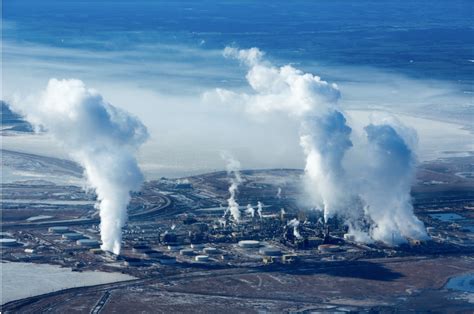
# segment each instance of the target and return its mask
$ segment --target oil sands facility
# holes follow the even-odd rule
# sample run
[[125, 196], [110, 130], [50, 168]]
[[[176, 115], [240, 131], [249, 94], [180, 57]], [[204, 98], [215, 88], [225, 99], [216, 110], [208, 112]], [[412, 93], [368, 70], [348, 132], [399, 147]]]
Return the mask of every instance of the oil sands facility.
[[[110, 284], [93, 288], [83, 287], [45, 297], [33, 297], [5, 304], [3, 308], [7, 312], [33, 305], [32, 309], [43, 310], [51, 298], [69, 298], [73, 295], [81, 299], [90, 294], [96, 303], [90, 305], [92, 309], [101, 304], [112, 305], [119, 300], [135, 301], [134, 287], [140, 287], [145, 295], [154, 295], [154, 287], [170, 295], [190, 290], [207, 295], [219, 288], [221, 295], [229, 295], [231, 287], [238, 290], [247, 306], [252, 294], [269, 301], [267, 309], [279, 310], [302, 304], [318, 309], [309, 296], [293, 294], [292, 288], [296, 283], [313, 292], [314, 282], [330, 291], [329, 285], [334, 280], [344, 279], [347, 285], [365, 287], [372, 282], [379, 283], [389, 291], [396, 291], [412, 276], [423, 276], [417, 269], [438, 270], [440, 265], [454, 265], [458, 268], [447, 268], [434, 277], [448, 278], [454, 269], [468, 270], [472, 265], [471, 255], [474, 249], [474, 240], [469, 224], [474, 218], [471, 209], [472, 201], [467, 194], [464, 202], [451, 201], [448, 194], [443, 200], [427, 198], [426, 186], [414, 197], [415, 214], [423, 221], [430, 236], [428, 240], [410, 239], [400, 245], [374, 241], [359, 241], [349, 230], [343, 219], [335, 216], [325, 221], [323, 212], [305, 207], [299, 203], [300, 189], [297, 183], [302, 173], [295, 170], [264, 170], [260, 171], [242, 171], [243, 182], [236, 197], [240, 218], [237, 223], [228, 210], [228, 176], [224, 171], [177, 180], [164, 178], [146, 183], [141, 191], [133, 195], [129, 211], [129, 220], [122, 231], [122, 249], [119, 255], [101, 249], [100, 225], [96, 211], [92, 206], [76, 217], [70, 216], [72, 206], [58, 206], [55, 217], [33, 221], [14, 219], [3, 222], [1, 240], [2, 258], [3, 262], [16, 262], [57, 265], [81, 273], [95, 271], [126, 274], [135, 278], [128, 284]], [[370, 309], [383, 310], [392, 297], [381, 292], [375, 303], [355, 306], [352, 310]], [[3, 195], [12, 198], [20, 186], [4, 186]], [[77, 191], [63, 188], [61, 196], [67, 194], [77, 198]], [[27, 190], [47, 190], [48, 186], [34, 185]], [[284, 293], [276, 300], [269, 300], [276, 293]], [[286, 300], [282, 295], [291, 295], [291, 300]], [[140, 302], [144, 310], [149, 306]], [[187, 282], [194, 282], [193, 287], [188, 286]], [[415, 298], [428, 297], [422, 294]]]

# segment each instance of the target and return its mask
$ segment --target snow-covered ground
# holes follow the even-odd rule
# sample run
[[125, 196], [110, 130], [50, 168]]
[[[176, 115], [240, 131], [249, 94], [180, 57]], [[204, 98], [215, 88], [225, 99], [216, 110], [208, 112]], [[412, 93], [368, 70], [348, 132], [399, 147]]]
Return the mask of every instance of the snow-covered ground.
[[130, 280], [136, 278], [131, 276], [119, 273], [93, 272], [72, 272], [70, 268], [62, 268], [58, 266], [43, 264], [21, 263], [0, 263], [1, 281], [1, 299], [2, 304], [15, 300], [43, 294], [69, 288], [109, 283]]
[[[57, 145], [48, 134], [24, 134], [13, 136], [1, 136], [3, 149], [10, 150], [2, 155], [2, 177], [3, 183], [19, 180], [37, 180], [42, 179], [58, 183], [82, 185], [82, 168], [70, 162], [61, 162], [57, 159], [69, 159], [67, 151]], [[210, 142], [200, 148], [195, 148], [192, 154], [180, 150], [183, 146], [176, 143], [170, 146], [163, 146], [165, 141], [162, 137], [159, 141], [150, 140], [139, 153], [139, 164], [147, 179], [156, 179], [163, 176], [179, 177], [219, 170], [224, 168], [217, 151], [209, 150]], [[416, 130], [418, 134], [419, 142], [417, 156], [422, 162], [444, 157], [462, 156], [474, 151], [474, 134], [466, 125], [403, 114], [389, 113], [404, 124]], [[292, 142], [282, 142], [279, 138], [280, 134], [269, 132], [266, 135], [269, 143], [276, 143], [280, 146], [290, 145], [292, 149], [289, 158], [268, 160], [266, 153], [274, 148], [268, 146], [256, 147], [250, 141], [244, 149], [249, 153], [239, 156], [243, 169], [280, 168], [304, 168], [304, 157], [301, 149], [298, 144], [299, 139], [296, 132], [294, 138], [285, 139]], [[363, 133], [363, 127], [369, 123], [371, 115], [383, 116], [388, 113], [380, 110], [346, 110], [349, 123], [354, 132]], [[258, 162], [250, 154], [253, 148], [260, 151]], [[14, 152], [22, 152], [39, 155], [38, 156], [23, 154]], [[54, 158], [44, 156], [54, 156]]]
[[28, 143], [23, 143], [25, 150], [14, 151], [6, 150], [6, 145], [2, 145], [13, 139], [20, 141], [27, 139], [41, 138], [41, 136], [33, 135], [23, 135], [19, 136], [2, 137], [1, 164], [1, 168], [2, 183], [8, 183], [17, 181], [34, 180], [43, 180], [59, 184], [81, 185], [84, 181], [82, 168], [77, 164], [68, 160], [54, 157], [49, 157], [44, 155], [50, 155], [51, 152], [48, 146], [43, 147], [43, 152], [39, 155], [21, 152], [29, 149]]
[[[400, 121], [406, 126], [416, 130], [418, 137], [418, 148], [417, 155], [421, 161], [427, 161], [445, 157], [462, 156], [469, 152], [474, 151], [474, 134], [463, 125], [459, 124], [430, 119], [403, 114], [389, 114]], [[348, 110], [347, 112], [351, 123], [349, 124], [357, 131], [361, 131], [363, 127], [369, 123], [372, 116], [377, 116], [384, 117], [387, 113], [382, 111], [364, 110]]]

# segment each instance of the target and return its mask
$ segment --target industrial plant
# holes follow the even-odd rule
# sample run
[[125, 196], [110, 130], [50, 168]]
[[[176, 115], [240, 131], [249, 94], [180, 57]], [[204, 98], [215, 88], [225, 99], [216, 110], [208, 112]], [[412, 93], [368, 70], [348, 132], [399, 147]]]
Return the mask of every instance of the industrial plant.
[[[294, 170], [241, 171], [242, 180], [235, 198], [240, 215], [239, 222], [228, 212], [229, 174], [224, 171], [177, 180], [164, 178], [147, 182], [139, 192], [134, 193], [129, 208], [129, 220], [123, 229], [120, 255], [101, 249], [100, 223], [93, 205], [85, 206], [81, 216], [69, 217], [74, 205], [55, 205], [55, 217], [35, 220], [13, 217], [2, 223], [1, 245], [3, 261], [58, 265], [79, 272], [99, 271], [106, 272], [118, 272], [132, 276], [137, 283], [153, 281], [164, 283], [172, 279], [205, 273], [210, 279], [219, 274], [252, 273], [297, 273], [307, 268], [309, 272], [324, 272], [329, 269], [337, 276], [344, 274], [344, 269], [361, 267], [365, 270], [366, 265], [396, 261], [423, 260], [427, 257], [465, 256], [474, 250], [474, 240], [469, 222], [473, 219], [471, 211], [472, 201], [467, 197], [465, 202], [451, 201], [450, 196], [435, 200], [426, 197], [427, 185], [421, 184], [422, 193], [415, 194], [414, 202], [416, 214], [426, 227], [429, 239], [408, 238], [405, 243], [395, 244], [376, 241], [362, 241], [352, 234], [342, 217], [335, 216], [325, 221], [323, 211], [306, 207], [298, 201], [301, 197], [298, 185], [302, 172]], [[49, 191], [46, 185], [5, 185], [3, 189], [3, 198], [13, 200], [19, 189]], [[14, 301], [3, 306], [7, 312], [22, 308], [27, 301]], [[38, 310], [44, 307], [42, 298], [34, 297], [27, 302], [33, 302]], [[91, 196], [72, 190], [71, 196], [87, 199]], [[12, 202], [4, 204], [4, 212], [9, 216], [9, 206], [17, 206]], [[60, 194], [63, 199], [69, 188], [65, 186]], [[113, 285], [103, 291], [116, 291]], [[470, 263], [462, 257], [458, 262]], [[380, 275], [390, 278], [393, 274]]]

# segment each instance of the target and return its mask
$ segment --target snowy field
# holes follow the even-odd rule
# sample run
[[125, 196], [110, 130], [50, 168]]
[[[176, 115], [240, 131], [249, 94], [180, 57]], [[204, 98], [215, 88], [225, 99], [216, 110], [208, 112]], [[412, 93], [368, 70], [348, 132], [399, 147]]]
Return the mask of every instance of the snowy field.
[[[474, 135], [462, 125], [400, 114], [391, 114], [406, 125], [417, 130], [419, 141], [417, 155], [422, 162], [444, 157], [463, 156], [474, 150]], [[43, 179], [61, 184], [65, 183], [79, 185], [81, 172], [55, 163], [51, 165], [51, 161], [56, 161], [43, 156], [38, 156], [39, 160], [28, 160], [21, 162], [25, 159], [18, 155], [14, 158], [4, 159], [9, 156], [5, 154], [2, 166], [3, 182], [12, 182], [17, 180], [38, 179]], [[164, 175], [177, 176], [186, 176], [196, 173], [204, 173], [217, 170], [215, 166], [217, 162], [211, 168], [194, 168], [194, 164], [180, 165], [177, 169], [174, 164], [176, 160], [171, 160], [175, 154], [169, 156], [157, 155], [157, 151], [165, 151], [160, 143], [151, 141], [144, 148], [139, 157], [139, 162], [147, 179], [156, 179]], [[59, 158], [68, 158], [67, 153], [57, 146], [52, 139], [45, 135], [29, 135], [2, 137], [4, 149], [19, 151], [40, 155], [51, 154]], [[365, 125], [369, 123], [371, 115], [384, 115], [382, 111], [358, 110], [348, 110], [347, 115], [354, 133], [361, 133]], [[294, 154], [297, 161], [278, 164], [269, 164], [268, 168], [304, 168], [303, 157], [300, 148], [296, 145]], [[259, 165], [247, 160], [245, 156], [241, 156], [241, 162], [244, 169], [258, 168]], [[12, 159], [17, 162], [4, 164]], [[203, 154], [197, 153], [196, 159]], [[215, 153], [216, 158], [220, 158], [218, 153]], [[298, 139], [294, 138], [296, 144]]]
[[[416, 130], [418, 138], [418, 148], [417, 155], [421, 161], [429, 161], [444, 157], [465, 156], [474, 150], [474, 134], [468, 130], [464, 125], [402, 114], [391, 113], [389, 115], [399, 120], [406, 126]], [[370, 122], [371, 117], [384, 117], [387, 113], [381, 111], [359, 110], [348, 110], [347, 113], [355, 132], [361, 132], [362, 128]]]
[[119, 273], [93, 272], [72, 272], [70, 268], [62, 268], [58, 266], [43, 264], [19, 263], [0, 263], [2, 282], [0, 294], [1, 294], [2, 304], [15, 300], [43, 294], [69, 288], [84, 286], [89, 286], [135, 279], [135, 277]]

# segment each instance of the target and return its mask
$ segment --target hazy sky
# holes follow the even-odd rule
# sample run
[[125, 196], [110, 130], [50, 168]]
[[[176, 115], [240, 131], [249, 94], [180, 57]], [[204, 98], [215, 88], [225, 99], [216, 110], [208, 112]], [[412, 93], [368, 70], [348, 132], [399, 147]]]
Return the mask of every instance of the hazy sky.
[[[404, 119], [420, 132], [421, 157], [434, 158], [437, 150], [472, 150], [472, 136], [450, 124], [435, 125], [421, 118], [427, 118], [452, 122], [461, 126], [471, 126], [474, 113], [472, 100], [473, 34], [470, 22], [470, 1], [439, 2], [414, 1], [402, 5], [363, 1], [346, 6], [342, 1], [328, 1], [315, 4], [300, 2], [272, 4], [263, 9], [264, 4], [229, 2], [225, 4], [184, 2], [155, 4], [149, 1], [135, 3], [105, 1], [68, 4], [58, 1], [19, 1], [4, 3], [2, 100], [35, 98], [51, 78], [76, 78], [100, 92], [107, 101], [138, 116], [149, 130], [150, 138], [141, 151], [140, 163], [149, 176], [177, 175], [225, 168], [219, 154], [221, 150], [231, 151], [241, 162], [243, 168], [302, 167], [304, 161], [298, 141], [298, 128], [293, 121], [277, 115], [260, 119], [246, 114], [241, 103], [223, 104], [214, 97], [216, 88], [240, 92], [250, 92], [245, 76], [247, 70], [236, 61], [223, 58], [222, 51], [227, 46], [246, 48], [258, 46], [275, 65], [289, 64], [338, 84], [342, 94], [340, 105], [345, 109], [357, 110], [349, 114], [355, 126], [368, 117], [367, 111], [386, 111], [405, 114]], [[25, 139], [18, 141], [5, 139], [4, 146], [40, 152], [45, 140]], [[379, 16], [370, 10], [374, 4], [381, 13], [388, 6], [386, 16]]]

